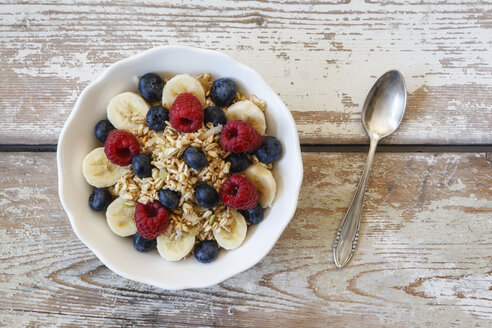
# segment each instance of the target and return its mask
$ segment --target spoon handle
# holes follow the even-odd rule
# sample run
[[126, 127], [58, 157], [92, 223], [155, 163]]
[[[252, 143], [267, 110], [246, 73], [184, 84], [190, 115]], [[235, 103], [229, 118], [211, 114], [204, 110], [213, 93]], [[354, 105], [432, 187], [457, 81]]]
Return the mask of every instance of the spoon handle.
[[346, 213], [342, 222], [337, 231], [333, 246], [333, 253], [335, 265], [340, 269], [341, 268], [348, 263], [354, 252], [357, 244], [359, 233], [364, 197], [368, 181], [369, 174], [372, 164], [378, 140], [371, 138], [369, 152], [365, 166], [355, 194]]

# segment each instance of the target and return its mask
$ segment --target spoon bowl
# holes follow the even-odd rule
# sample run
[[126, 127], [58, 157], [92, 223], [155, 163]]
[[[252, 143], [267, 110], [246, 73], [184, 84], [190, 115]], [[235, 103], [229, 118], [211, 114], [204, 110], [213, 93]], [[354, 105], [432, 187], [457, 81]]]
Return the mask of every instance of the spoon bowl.
[[333, 255], [335, 264], [337, 268], [341, 268], [348, 263], [354, 252], [358, 241], [363, 202], [365, 192], [367, 185], [370, 170], [373, 160], [378, 141], [394, 132], [398, 127], [404, 115], [406, 103], [406, 88], [403, 76], [397, 70], [391, 70], [382, 75], [373, 86], [367, 96], [362, 111], [362, 122], [367, 133], [370, 139], [370, 148], [368, 157], [358, 187], [345, 216], [338, 230], [333, 245]]
[[376, 82], [371, 89], [368, 94], [365, 101], [362, 112], [362, 120], [364, 128], [371, 139], [373, 138], [378, 140], [392, 134], [398, 127], [404, 115], [407, 95], [404, 78], [400, 72], [395, 70], [391, 70], [382, 75]]

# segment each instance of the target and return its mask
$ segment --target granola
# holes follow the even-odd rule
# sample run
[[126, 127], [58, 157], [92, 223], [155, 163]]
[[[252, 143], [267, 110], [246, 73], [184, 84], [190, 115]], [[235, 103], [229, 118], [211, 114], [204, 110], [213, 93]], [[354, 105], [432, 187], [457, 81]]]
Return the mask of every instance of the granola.
[[[248, 224], [256, 224], [262, 220], [264, 208], [270, 207], [275, 197], [276, 185], [272, 172], [272, 163], [281, 156], [281, 146], [277, 138], [265, 136], [266, 122], [264, 115], [267, 102], [254, 95], [248, 97], [238, 91], [232, 79], [222, 78], [215, 81], [209, 72], [193, 77], [187, 74], [179, 74], [166, 80], [154, 73], [148, 73], [137, 80], [140, 95], [132, 92], [125, 92], [113, 97], [108, 105], [108, 120], [100, 121], [96, 127], [96, 135], [105, 145], [89, 153], [84, 160], [83, 173], [89, 183], [98, 188], [92, 192], [89, 202], [93, 210], [106, 210], [108, 225], [115, 234], [122, 236], [134, 236], [134, 247], [140, 251], [147, 251], [156, 246], [160, 255], [167, 260], [175, 261], [194, 253], [198, 261], [208, 263], [217, 257], [218, 248], [231, 249], [238, 247], [244, 241]], [[204, 185], [206, 192], [215, 196], [212, 203], [198, 195]], [[188, 148], [200, 158], [199, 165], [190, 160]], [[159, 199], [160, 193], [169, 198]], [[241, 187], [244, 193], [236, 193]], [[109, 147], [106, 138], [111, 139]], [[236, 209], [243, 209], [240, 214]]]

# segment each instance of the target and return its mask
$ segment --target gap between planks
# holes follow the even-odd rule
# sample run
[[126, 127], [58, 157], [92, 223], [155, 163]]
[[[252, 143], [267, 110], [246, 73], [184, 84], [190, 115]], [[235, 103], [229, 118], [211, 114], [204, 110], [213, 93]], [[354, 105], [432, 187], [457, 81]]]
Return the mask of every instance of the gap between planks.
[[[410, 153], [420, 152], [431, 153], [445, 153], [449, 152], [470, 153], [479, 153], [483, 152], [488, 153], [492, 153], [492, 145], [417, 145], [383, 145], [378, 145], [377, 152], [394, 153], [401, 153], [405, 152]], [[345, 152], [368, 152], [369, 148], [369, 145], [356, 144], [341, 144], [337, 145], [333, 144], [301, 144], [301, 152], [318, 152], [322, 153]], [[57, 152], [57, 144], [0, 144], [0, 152]]]

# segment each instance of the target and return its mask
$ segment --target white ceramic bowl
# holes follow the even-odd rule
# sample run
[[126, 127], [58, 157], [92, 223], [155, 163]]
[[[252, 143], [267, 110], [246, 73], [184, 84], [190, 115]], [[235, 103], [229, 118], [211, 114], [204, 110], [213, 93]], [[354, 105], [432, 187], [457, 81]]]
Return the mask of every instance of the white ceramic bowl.
[[[60, 135], [57, 155], [59, 191], [61, 202], [79, 239], [109, 268], [116, 273], [126, 278], [167, 289], [180, 289], [210, 286], [221, 282], [251, 267], [261, 260], [272, 248], [293, 216], [296, 208], [303, 172], [299, 141], [294, 121], [289, 111], [279, 97], [256, 72], [226, 55], [215, 51], [173, 46], [165, 46], [152, 49], [113, 64], [82, 92]], [[231, 251], [221, 251], [218, 258], [210, 264], [201, 264], [192, 257], [178, 262], [168, 262], [160, 257], [156, 251], [141, 253], [135, 251], [130, 238], [122, 238], [112, 233], [107, 224], [104, 214], [92, 211], [88, 205], [88, 197], [92, 189], [85, 180], [82, 174], [81, 164], [86, 154], [96, 147], [102, 146], [93, 135], [94, 126], [100, 120], [106, 118], [106, 107], [112, 96], [125, 91], [137, 91], [133, 77], [142, 75], [148, 72], [155, 72], [170, 75], [178, 73], [199, 74], [209, 72], [215, 77], [230, 77], [235, 81], [239, 89], [246, 94], [254, 94], [266, 101], [267, 134], [278, 137], [284, 148], [283, 157], [274, 165], [274, 176], [278, 187], [276, 199], [272, 208], [267, 211], [263, 222], [249, 228], [245, 242], [238, 248]]]

